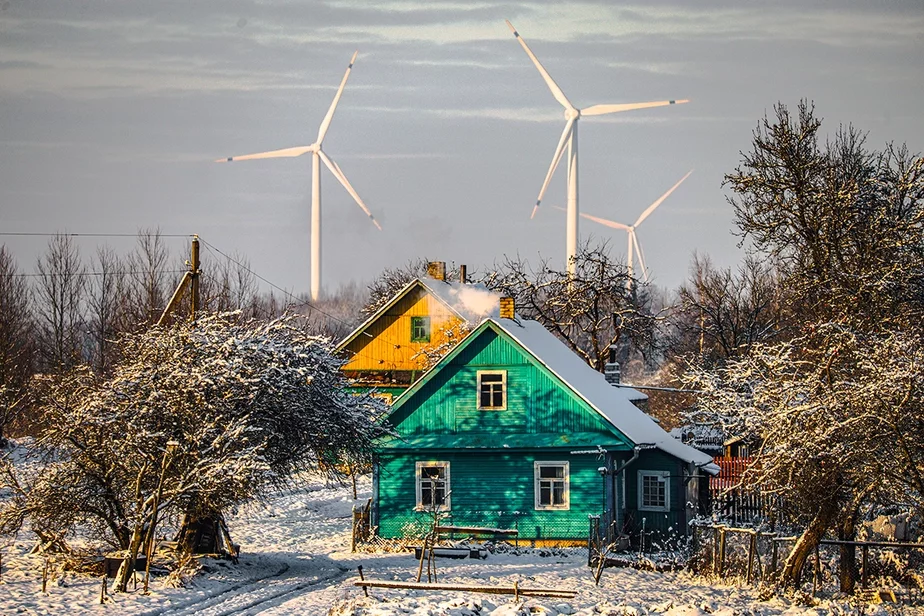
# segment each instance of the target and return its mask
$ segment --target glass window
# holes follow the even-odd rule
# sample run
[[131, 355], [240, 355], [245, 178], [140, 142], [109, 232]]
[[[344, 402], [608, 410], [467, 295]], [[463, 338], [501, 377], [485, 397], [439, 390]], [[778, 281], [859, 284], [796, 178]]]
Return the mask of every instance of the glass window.
[[506, 371], [479, 371], [477, 375], [478, 377], [478, 409], [503, 410], [506, 408]]
[[669, 472], [665, 471], [639, 471], [638, 475], [639, 487], [639, 509], [653, 511], [668, 511], [670, 507], [669, 486]]
[[416, 508], [420, 510], [446, 510], [450, 508], [449, 462], [416, 462], [416, 469], [417, 499]]
[[535, 486], [535, 509], [569, 509], [569, 462], [534, 462]]
[[430, 317], [411, 317], [411, 342], [430, 342]]

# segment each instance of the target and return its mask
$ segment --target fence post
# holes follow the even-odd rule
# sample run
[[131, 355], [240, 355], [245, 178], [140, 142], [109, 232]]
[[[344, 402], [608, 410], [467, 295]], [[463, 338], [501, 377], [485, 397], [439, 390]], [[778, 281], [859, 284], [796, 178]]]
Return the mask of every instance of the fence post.
[[778, 542], [776, 536], [771, 539], [772, 546], [771, 567], [771, 572], [775, 575], [777, 571], [778, 561]]
[[718, 571], [718, 577], [724, 577], [724, 564], [726, 548], [726, 536], [725, 527], [721, 527], [719, 530], [719, 548]]
[[862, 548], [861, 583], [861, 588], [867, 588], [868, 582], [868, 545], [863, 545]]
[[756, 531], [752, 531], [750, 537], [748, 558], [746, 578], [746, 584], [750, 584], [753, 571], [753, 564], [756, 548]]
[[600, 530], [599, 525], [600, 516], [588, 515], [589, 530], [588, 533], [588, 567], [593, 567], [593, 555], [595, 547], [599, 542], [599, 534]]

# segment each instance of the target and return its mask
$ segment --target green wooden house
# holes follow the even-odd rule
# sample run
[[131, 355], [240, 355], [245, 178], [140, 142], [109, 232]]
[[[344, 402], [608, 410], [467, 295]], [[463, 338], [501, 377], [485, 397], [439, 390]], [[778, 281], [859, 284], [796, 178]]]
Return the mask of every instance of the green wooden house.
[[611, 385], [536, 321], [491, 318], [486, 320], [394, 402], [388, 419], [397, 435], [381, 441], [373, 478], [373, 522], [383, 537], [400, 537], [428, 522], [437, 509], [454, 525], [518, 529], [520, 538], [535, 541], [587, 540], [589, 515], [600, 515], [609, 529], [633, 535], [644, 522], [647, 531], [683, 533], [708, 485], [704, 473], [717, 471], [710, 457], [671, 437], [633, 403], [646, 397], [636, 390]]

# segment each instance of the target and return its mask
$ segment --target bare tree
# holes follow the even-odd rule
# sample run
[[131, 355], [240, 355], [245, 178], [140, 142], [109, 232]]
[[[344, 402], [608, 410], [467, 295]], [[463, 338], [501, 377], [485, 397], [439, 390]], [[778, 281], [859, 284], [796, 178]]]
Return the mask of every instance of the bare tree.
[[163, 239], [158, 229], [140, 229], [138, 235], [138, 244], [135, 251], [127, 259], [130, 272], [126, 297], [127, 304], [126, 309], [134, 329], [148, 326], [156, 323], [163, 311], [180, 277], [169, 273], [169, 255]]
[[790, 313], [785, 286], [781, 282], [779, 273], [773, 265], [752, 255], [747, 256], [737, 270], [716, 268], [707, 256], [694, 254], [690, 268], [690, 277], [679, 289], [679, 305], [675, 307], [670, 319], [673, 330], [671, 345], [671, 355], [696, 358], [708, 365], [716, 365], [729, 358], [746, 354], [754, 343], [776, 339], [788, 331], [787, 318]]
[[32, 323], [29, 307], [30, 292], [25, 277], [21, 275], [13, 258], [5, 246], [0, 246], [0, 444], [5, 439], [9, 426], [21, 410], [24, 388], [33, 369]]
[[116, 337], [128, 329], [124, 312], [126, 307], [127, 277], [124, 263], [109, 246], [97, 248], [93, 277], [89, 281], [87, 299], [87, 323], [90, 342], [90, 363], [99, 374], [108, 374], [117, 357]]
[[52, 237], [45, 253], [37, 260], [38, 286], [34, 295], [37, 324], [37, 340], [39, 355], [44, 370], [52, 372], [64, 372], [82, 362], [84, 358], [82, 344], [84, 337], [85, 322], [83, 311], [86, 277], [77, 246], [68, 235], [59, 234]]
[[651, 297], [647, 286], [636, 281], [627, 289], [628, 273], [625, 265], [611, 258], [606, 243], [593, 247], [585, 244], [577, 255], [573, 277], [566, 271], [552, 268], [547, 260], [541, 260], [535, 268], [518, 257], [509, 259], [483, 276], [481, 281], [489, 288], [514, 298], [518, 314], [526, 318], [537, 320], [566, 344], [594, 369], [602, 372], [608, 360], [611, 345], [620, 345], [622, 364], [638, 359], [644, 370], [653, 367], [658, 357], [656, 325], [660, 315], [653, 314]]

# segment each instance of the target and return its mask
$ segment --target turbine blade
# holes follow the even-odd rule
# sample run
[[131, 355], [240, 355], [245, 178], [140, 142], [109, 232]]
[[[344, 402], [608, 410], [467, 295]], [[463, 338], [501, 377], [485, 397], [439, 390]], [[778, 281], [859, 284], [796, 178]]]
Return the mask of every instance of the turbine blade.
[[215, 162], [230, 162], [240, 160], [248, 160], [272, 158], [287, 157], [295, 157], [300, 156], [312, 150], [312, 146], [300, 146], [296, 147], [245, 155], [216, 159]]
[[618, 104], [601, 104], [592, 106], [581, 110], [581, 116], [590, 116], [614, 113], [632, 110], [663, 106], [688, 103], [688, 99], [682, 100], [669, 100], [638, 103]]
[[382, 228], [349, 182], [337, 163], [330, 159], [323, 151], [319, 150], [318, 153], [321, 159], [335, 177], [343, 186], [372, 221], [381, 232]]
[[643, 212], [633, 226], [633, 227], [637, 227], [683, 182], [692, 174], [693, 170], [691, 170], [666, 192]]
[[630, 227], [624, 224], [594, 216], [586, 213], [580, 213], [581, 217], [585, 218], [611, 228], [623, 230], [630, 231]]
[[644, 255], [639, 242], [638, 243], [637, 235], [633, 229], [630, 233], [638, 258], [639, 264], [641, 268], [645, 282], [649, 282], [649, 277], [647, 268], [645, 264]]
[[557, 146], [550, 166], [537, 199], [536, 205], [533, 211], [534, 214], [544, 196], [551, 179], [564, 152], [565, 146], [570, 139], [571, 133], [575, 119], [571, 118], [567, 121]]
[[340, 84], [336, 94], [328, 111], [319, 128], [317, 142], [320, 146], [324, 138], [332, 120], [334, 113], [342, 94], [354, 63], [359, 51], [355, 51], [353, 55]]
[[575, 109], [563, 92], [539, 61], [530, 49], [523, 38], [519, 34], [509, 20], [505, 20], [508, 26], [518, 41], [532, 61], [538, 70], [557, 101], [569, 110]]

